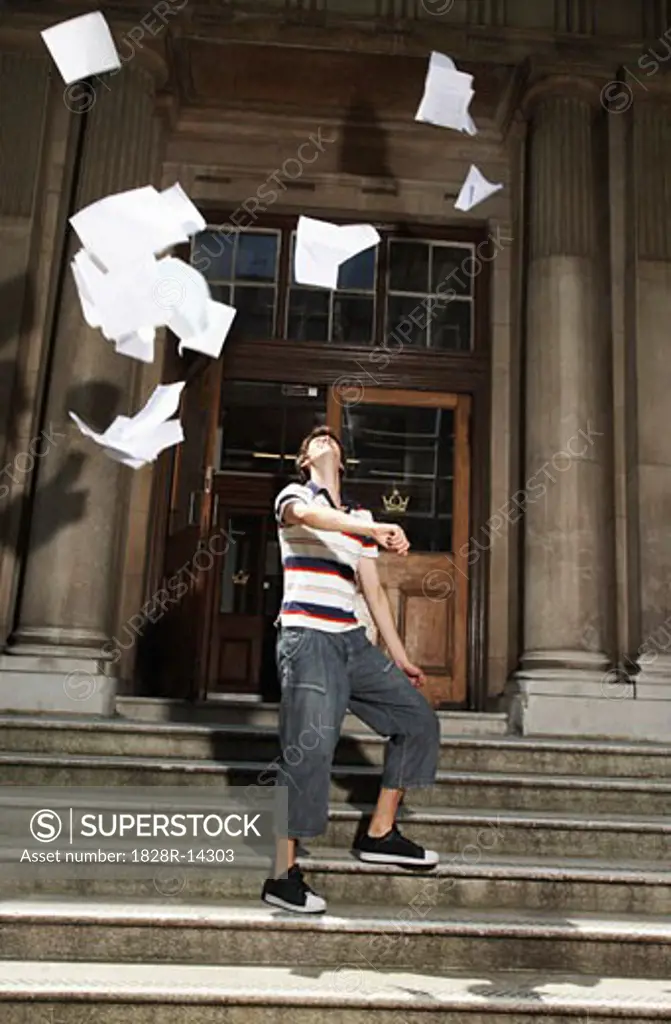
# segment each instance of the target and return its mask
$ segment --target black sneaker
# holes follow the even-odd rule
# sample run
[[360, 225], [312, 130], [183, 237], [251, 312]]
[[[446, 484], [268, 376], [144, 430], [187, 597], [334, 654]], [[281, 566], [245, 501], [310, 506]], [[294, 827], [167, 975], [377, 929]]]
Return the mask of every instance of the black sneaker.
[[425, 849], [402, 835], [395, 825], [391, 830], [384, 836], [376, 838], [364, 833], [355, 840], [353, 851], [359, 859], [366, 862], [405, 866], [434, 867], [439, 863], [439, 856], [437, 852]]
[[296, 913], [313, 914], [325, 913], [326, 907], [326, 900], [314, 893], [304, 879], [299, 866], [295, 865], [289, 869], [287, 877], [278, 879], [268, 878], [264, 884], [261, 899], [270, 905]]

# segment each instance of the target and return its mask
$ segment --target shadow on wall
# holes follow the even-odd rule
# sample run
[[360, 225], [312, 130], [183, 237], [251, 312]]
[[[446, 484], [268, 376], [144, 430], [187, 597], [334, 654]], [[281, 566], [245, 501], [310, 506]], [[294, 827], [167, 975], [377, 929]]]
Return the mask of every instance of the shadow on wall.
[[[64, 425], [68, 422], [68, 410], [73, 409], [96, 429], [105, 429], [117, 413], [123, 396], [120, 389], [103, 381], [90, 381], [72, 388], [66, 394], [57, 423], [48, 423], [38, 435], [30, 441], [29, 450], [16, 453], [0, 470], [0, 547], [10, 547], [17, 553], [25, 549], [30, 539], [31, 554], [40, 550], [65, 526], [79, 521], [85, 516], [89, 491], [77, 485], [87, 458], [105, 458], [100, 452], [68, 451], [66, 446], [56, 457], [55, 450], [67, 443]], [[40, 507], [48, 512], [37, 516], [21, 515], [27, 498], [23, 492], [6, 502], [12, 476], [15, 482], [20, 475], [37, 471], [37, 492], [40, 497]], [[19, 382], [16, 386], [17, 403], [23, 401], [23, 413], [26, 406], [26, 387]], [[14, 442], [20, 405], [14, 405], [11, 413]], [[50, 455], [56, 464], [55, 469], [49, 465]]]
[[[16, 442], [19, 421], [28, 409], [28, 398], [26, 384], [19, 371], [18, 361], [15, 354], [6, 354], [5, 350], [16, 337], [21, 323], [30, 329], [34, 321], [34, 300], [32, 280], [25, 274], [19, 274], [0, 283], [0, 458]], [[3, 458], [2, 465], [7, 461]]]
[[367, 100], [359, 99], [351, 103], [342, 130], [342, 140], [338, 168], [341, 173], [359, 177], [379, 179], [386, 183], [386, 190], [396, 184], [389, 160], [388, 133], [381, 125], [375, 110]]

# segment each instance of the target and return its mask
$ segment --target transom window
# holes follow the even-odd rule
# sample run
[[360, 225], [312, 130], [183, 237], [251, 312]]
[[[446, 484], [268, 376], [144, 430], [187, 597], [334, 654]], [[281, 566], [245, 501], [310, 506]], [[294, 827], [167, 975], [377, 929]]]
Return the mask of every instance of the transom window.
[[242, 229], [233, 234], [210, 227], [192, 240], [191, 262], [206, 276], [214, 299], [234, 305], [238, 311], [232, 336], [259, 340], [271, 338], [288, 341], [348, 345], [384, 345], [384, 338], [397, 333], [404, 345], [435, 350], [468, 352], [473, 348], [475, 247], [472, 243], [396, 237], [393, 233], [382, 233], [381, 242], [341, 266], [335, 291], [296, 284], [293, 271], [296, 230]]

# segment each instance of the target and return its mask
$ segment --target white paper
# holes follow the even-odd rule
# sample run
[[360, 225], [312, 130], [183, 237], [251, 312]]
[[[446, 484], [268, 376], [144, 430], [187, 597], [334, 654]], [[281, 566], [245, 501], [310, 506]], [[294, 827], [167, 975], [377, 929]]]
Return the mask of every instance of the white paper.
[[109, 27], [102, 13], [96, 11], [60, 23], [41, 32], [42, 37], [66, 85], [94, 75], [120, 68], [121, 64]]
[[68, 413], [83, 435], [100, 445], [108, 456], [136, 469], [145, 464], [154, 461], [162, 451], [184, 440], [183, 430], [178, 419], [170, 419], [178, 409], [180, 397], [186, 382], [179, 382], [172, 384], [158, 386], [141, 411], [133, 417], [118, 416], [103, 434], [96, 433], [73, 412]]
[[471, 165], [467, 176], [463, 184], [458, 197], [454, 205], [455, 210], [468, 211], [503, 188], [503, 184], [488, 181], [475, 165]]
[[133, 435], [140, 431], [153, 428], [174, 416], [178, 409], [181, 395], [186, 383], [182, 381], [171, 384], [157, 386], [143, 407], [132, 419], [124, 431], [124, 437]]
[[157, 273], [158, 278], [153, 293], [153, 299], [157, 306], [163, 313], [163, 322], [182, 340], [201, 334], [208, 329], [208, 305], [211, 300], [208, 284], [202, 274], [192, 266], [178, 258], [168, 256], [158, 262]]
[[76, 254], [71, 263], [71, 267], [80, 303], [85, 321], [92, 328], [99, 328], [102, 322], [100, 314], [95, 303], [95, 299], [99, 292], [104, 274], [83, 248]]
[[337, 287], [338, 272], [341, 264], [380, 242], [380, 234], [370, 225], [347, 225], [341, 226], [307, 217], [301, 216], [298, 221], [294, 263], [294, 276], [298, 284], [324, 287], [333, 290]]
[[87, 281], [92, 290], [92, 299], [102, 332], [107, 339], [116, 341], [141, 329], [146, 330], [164, 325], [171, 314], [171, 307], [166, 306], [164, 287], [160, 282], [159, 263], [152, 255], [130, 263], [126, 267]]
[[472, 87], [473, 75], [458, 71], [454, 63], [448, 56], [435, 51], [431, 55], [425, 82], [424, 93], [415, 116], [415, 120], [468, 133], [472, 135], [477, 134], [477, 129], [467, 110], [475, 93]]
[[179, 201], [173, 196], [168, 200], [151, 185], [110, 195], [85, 207], [70, 218], [70, 222], [79, 237], [84, 248], [98, 260], [106, 270], [121, 269], [132, 261], [165, 251], [174, 245], [187, 242], [189, 237], [182, 223], [182, 217], [187, 215], [183, 209], [179, 216], [174, 208]]
[[183, 441], [184, 437], [182, 426], [178, 420], [171, 420], [155, 427], [150, 430], [132, 437], [123, 443], [120, 451], [134, 459], [140, 459], [146, 462], [153, 462], [162, 451]]
[[198, 233], [206, 228], [206, 221], [178, 183], [161, 191], [160, 195], [166, 208], [188, 236]]
[[237, 311], [234, 307], [210, 300], [207, 307], [207, 327], [203, 332], [184, 339], [178, 344], [178, 351], [181, 356], [184, 349], [194, 350], [216, 359], [220, 356], [225, 341], [229, 333]]
[[116, 340], [115, 349], [117, 353], [149, 364], [154, 362], [155, 354], [155, 328], [140, 328], [139, 330]]

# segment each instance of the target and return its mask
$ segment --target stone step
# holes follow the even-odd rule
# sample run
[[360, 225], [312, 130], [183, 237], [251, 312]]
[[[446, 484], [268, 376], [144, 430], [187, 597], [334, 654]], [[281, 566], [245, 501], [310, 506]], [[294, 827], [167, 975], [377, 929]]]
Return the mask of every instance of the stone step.
[[[477, 850], [509, 856], [524, 856], [538, 860], [548, 857], [575, 857], [633, 863], [644, 861], [668, 864], [671, 847], [671, 821], [666, 817], [591, 816], [532, 812], [448, 810], [444, 808], [423, 808], [411, 811], [402, 807], [398, 822], [410, 838], [446, 856], [474, 855]], [[373, 808], [330, 805], [328, 826], [324, 835], [305, 842], [311, 851], [326, 846], [349, 849], [355, 834], [364, 826]]]
[[483, 912], [431, 907], [427, 913], [420, 908], [335, 905], [322, 916], [286, 914], [256, 902], [179, 903], [33, 899], [0, 901], [0, 924], [3, 958], [17, 960], [75, 961], [280, 966], [310, 965], [310, 969], [337, 969], [349, 964], [405, 971], [474, 971], [484, 963], [491, 971], [536, 970], [659, 979], [667, 973], [671, 942], [671, 922], [669, 918], [511, 911]]
[[[276, 726], [154, 723], [111, 719], [86, 720], [74, 718], [0, 716], [0, 752], [44, 753], [137, 757], [180, 758], [192, 760], [216, 760], [225, 762], [247, 760], [270, 762], [278, 756], [281, 750]], [[382, 764], [387, 740], [370, 732], [360, 731], [364, 723], [359, 723], [359, 731], [342, 735], [336, 754], [336, 761], [345, 764]], [[454, 758], [448, 737], [442, 737], [441, 766], [450, 767]]]
[[0, 996], [2, 1024], [129, 1024], [244, 1024], [367, 1024], [605, 1024], [610, 1021], [643, 1024], [671, 1017], [671, 991], [663, 973], [659, 980], [553, 974], [548, 971], [495, 973], [485, 964], [472, 974], [401, 972], [355, 964], [314, 970], [308, 966], [278, 967], [23, 961], [0, 960]]
[[[38, 753], [91, 754], [172, 758], [179, 757], [195, 760], [273, 760], [280, 752], [276, 725], [155, 722], [122, 718], [89, 720], [81, 717], [60, 717], [0, 715], [0, 750]], [[449, 735], [443, 732], [440, 767], [456, 771], [531, 774], [574, 775], [663, 779], [671, 777], [671, 748], [654, 744], [617, 742], [534, 739], [510, 736]], [[382, 764], [386, 740], [375, 735], [356, 719], [352, 719], [353, 729], [344, 734], [336, 754], [336, 762], [344, 764]]]
[[[253, 699], [215, 698], [207, 702], [193, 703], [185, 701], [157, 698], [117, 697], [117, 714], [125, 718], [156, 723], [160, 722], [194, 724], [253, 725], [272, 727], [277, 732], [278, 705]], [[437, 712], [441, 723], [441, 730], [444, 735], [484, 735], [495, 736], [508, 734], [508, 722], [506, 713], [455, 711], [441, 711]], [[344, 722], [345, 731], [361, 731], [373, 733], [368, 727], [354, 716], [348, 713]]]
[[[480, 910], [499, 909], [651, 915], [671, 914], [671, 871], [664, 865], [643, 862], [626, 864], [577, 858], [532, 858], [492, 853], [477, 848], [450, 855], [430, 874], [410, 872], [401, 868], [362, 863], [344, 849], [315, 847], [310, 855], [298, 858], [308, 883], [331, 903], [415, 906], [453, 907]], [[84, 867], [77, 879], [58, 878], [47, 868], [39, 879], [7, 878], [0, 867], [0, 898], [15, 897], [56, 896], [95, 899], [155, 900], [161, 895], [171, 900], [212, 901], [221, 899], [258, 900], [260, 888], [259, 872], [214, 867], [206, 873], [171, 867], [158, 868], [154, 879], [104, 877], [99, 869]], [[8, 859], [18, 862], [19, 853]]]
[[[571, 811], [577, 813], [621, 814], [635, 808], [636, 813], [660, 815], [671, 812], [671, 779], [658, 780], [492, 773], [461, 773], [439, 770], [434, 786], [413, 790], [407, 797], [413, 807], [435, 806], [440, 807], [518, 810]], [[276, 773], [272, 763], [247, 761], [223, 763], [218, 761], [77, 754], [60, 755], [11, 752], [0, 754], [0, 785], [104, 786], [212, 785], [229, 786], [271, 785]], [[330, 798], [333, 803], [347, 802], [355, 804], [375, 802], [381, 777], [379, 766], [336, 766], [332, 772]]]

